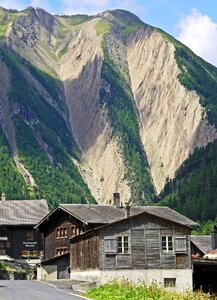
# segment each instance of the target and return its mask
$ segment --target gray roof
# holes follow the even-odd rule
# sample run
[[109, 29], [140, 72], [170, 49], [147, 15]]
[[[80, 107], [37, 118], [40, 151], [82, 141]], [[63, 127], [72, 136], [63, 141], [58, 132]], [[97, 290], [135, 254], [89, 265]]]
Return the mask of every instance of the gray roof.
[[38, 223], [44, 216], [48, 214], [48, 208], [47, 201], [43, 199], [41, 200], [7, 200], [2, 202], [1, 200], [0, 205], [0, 225], [34, 225]]
[[199, 236], [201, 235], [191, 235], [190, 238], [191, 242], [204, 254], [206, 254], [212, 251], [212, 239], [211, 235]]
[[[120, 220], [125, 218], [124, 208], [117, 207], [109, 205], [70, 204], [61, 204], [42, 220], [40, 222], [36, 227], [40, 226], [44, 221], [48, 217], [52, 215], [57, 209], [61, 209], [65, 211], [78, 219], [84, 223], [89, 224], [109, 224]], [[167, 207], [155, 206], [131, 206], [130, 211], [130, 215], [133, 216], [145, 212], [151, 215], [173, 222], [186, 226], [193, 228], [199, 225], [186, 217], [171, 209]]]

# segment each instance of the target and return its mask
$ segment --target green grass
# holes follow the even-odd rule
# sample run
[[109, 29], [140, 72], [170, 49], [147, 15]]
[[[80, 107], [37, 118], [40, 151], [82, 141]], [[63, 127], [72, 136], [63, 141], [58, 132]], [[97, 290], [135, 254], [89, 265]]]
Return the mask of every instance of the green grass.
[[143, 283], [137, 286], [133, 285], [131, 282], [124, 280], [119, 281], [117, 279], [116, 281], [109, 283], [94, 289], [84, 294], [84, 296], [94, 300], [203, 300], [209, 300], [216, 298], [210, 294], [206, 294], [200, 291], [196, 292], [191, 292], [187, 291], [182, 293], [179, 293], [174, 291], [170, 291], [164, 288], [159, 286], [155, 283], [154, 283], [149, 286]]
[[112, 27], [112, 26], [109, 22], [102, 20], [100, 20], [96, 25], [95, 29], [96, 29], [97, 36], [102, 35], [104, 35], [108, 33]]
[[66, 53], [68, 49], [68, 45], [65, 46], [59, 51], [57, 57], [58, 55], [58, 59], [61, 59]]
[[22, 12], [20, 13], [16, 11], [6, 10], [0, 8], [0, 38], [5, 37], [7, 30], [12, 23], [13, 21], [16, 17], [24, 15], [25, 13]]
[[73, 16], [57, 16], [57, 18], [59, 22], [58, 36], [61, 40], [65, 38], [69, 33], [75, 31], [79, 31], [81, 27], [83, 24], [84, 23], [90, 19], [90, 17], [86, 15], [77, 15]]
[[130, 24], [132, 25], [128, 26], [123, 30], [122, 35], [124, 42], [125, 43], [126, 43], [130, 35], [135, 32], [140, 28], [142, 27], [142, 25], [137, 23], [133, 23], [135, 24]]

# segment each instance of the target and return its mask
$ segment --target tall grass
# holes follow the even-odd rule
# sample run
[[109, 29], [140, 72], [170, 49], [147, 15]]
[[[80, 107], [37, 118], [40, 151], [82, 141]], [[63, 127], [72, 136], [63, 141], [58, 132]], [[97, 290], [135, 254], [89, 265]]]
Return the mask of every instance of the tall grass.
[[124, 280], [116, 280], [112, 282], [91, 290], [84, 295], [85, 297], [96, 300], [207, 300], [216, 299], [212, 294], [206, 294], [201, 291], [193, 292], [188, 291], [180, 293], [173, 291], [168, 290], [154, 283], [148, 286], [144, 282], [137, 286], [133, 285], [131, 282]]

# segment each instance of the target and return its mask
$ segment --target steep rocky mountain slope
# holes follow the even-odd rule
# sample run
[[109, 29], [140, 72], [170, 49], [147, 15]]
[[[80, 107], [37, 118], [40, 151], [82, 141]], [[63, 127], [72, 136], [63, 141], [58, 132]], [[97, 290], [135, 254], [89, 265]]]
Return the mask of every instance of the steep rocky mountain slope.
[[[193, 54], [190, 50], [162, 31], [145, 24], [131, 13], [122, 10], [108, 11], [91, 17], [83, 15], [69, 16], [51, 15], [43, 10], [30, 8], [20, 12], [0, 8], [0, 95], [1, 151], [3, 155], [0, 177], [1, 188], [10, 198], [45, 197], [50, 201], [50, 205], [60, 202], [81, 202], [94, 201], [108, 203], [112, 198], [113, 192], [120, 192], [123, 202], [129, 201], [140, 204], [156, 202], [159, 192], [172, 206], [170, 197], [176, 193], [177, 202], [181, 201], [177, 190], [168, 189], [170, 180], [175, 180], [185, 161], [194, 156], [196, 149], [202, 149], [216, 140], [217, 109], [213, 94], [217, 86], [217, 70]], [[205, 86], [199, 82], [206, 80]]]

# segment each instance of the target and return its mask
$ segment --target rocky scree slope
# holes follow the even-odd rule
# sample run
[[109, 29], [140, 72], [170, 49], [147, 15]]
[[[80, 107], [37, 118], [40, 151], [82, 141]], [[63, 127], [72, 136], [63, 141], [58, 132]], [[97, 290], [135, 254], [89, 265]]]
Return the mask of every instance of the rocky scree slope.
[[[14, 172], [24, 184], [23, 193], [34, 196], [42, 196], [57, 202], [94, 201], [92, 195], [98, 203], [109, 203], [113, 193], [119, 191], [124, 202], [130, 201], [134, 203], [145, 204], [156, 201], [156, 194], [160, 193], [169, 179], [174, 179], [182, 164], [194, 153], [195, 149], [205, 147], [217, 138], [214, 111], [209, 107], [210, 101], [198, 88], [197, 84], [187, 87], [186, 76], [192, 79], [193, 84], [201, 76], [197, 74], [198, 67], [206, 64], [185, 47], [160, 30], [144, 24], [133, 14], [121, 10], [109, 11], [91, 17], [82, 15], [72, 16], [53, 16], [41, 9], [29, 8], [21, 12], [1, 10], [1, 76], [5, 82], [1, 88], [1, 115], [2, 135], [7, 137], [9, 148], [16, 165], [22, 164], [24, 173], [14, 167]], [[207, 82], [216, 87], [216, 69], [207, 63], [203, 70], [207, 75]], [[187, 54], [191, 59], [183, 59]]]

